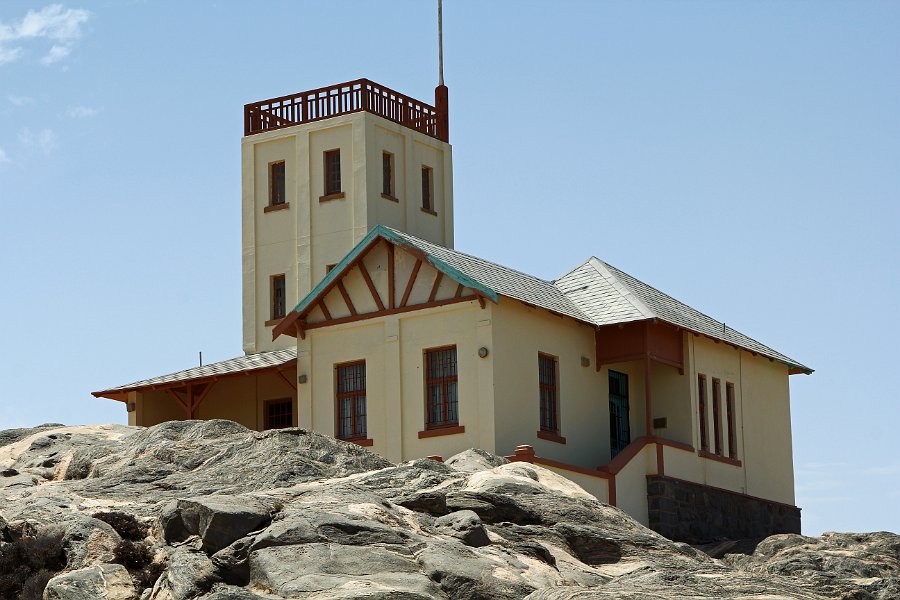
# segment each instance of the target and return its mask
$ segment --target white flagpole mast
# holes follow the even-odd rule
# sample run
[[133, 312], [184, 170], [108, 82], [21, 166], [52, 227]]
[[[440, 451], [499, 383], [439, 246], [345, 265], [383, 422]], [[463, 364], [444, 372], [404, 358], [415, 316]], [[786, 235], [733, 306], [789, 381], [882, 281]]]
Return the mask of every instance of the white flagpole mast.
[[443, 55], [442, 32], [442, 0], [438, 0], [438, 31], [439, 53], [439, 86], [444, 86], [443, 69]]

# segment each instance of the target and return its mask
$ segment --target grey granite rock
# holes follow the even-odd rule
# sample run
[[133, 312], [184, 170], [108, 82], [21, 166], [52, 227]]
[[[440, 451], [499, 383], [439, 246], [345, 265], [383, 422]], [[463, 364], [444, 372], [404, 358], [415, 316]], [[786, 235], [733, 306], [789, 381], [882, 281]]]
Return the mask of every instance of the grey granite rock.
[[488, 545], [490, 541], [487, 531], [478, 515], [472, 511], [463, 510], [446, 515], [435, 520], [434, 526], [440, 532], [458, 539], [468, 546], [479, 547]]
[[100, 564], [68, 572], [57, 576], [49, 581], [44, 592], [44, 600], [136, 600], [137, 596], [135, 592], [131, 577], [126, 569], [120, 565], [112, 564]]
[[182, 541], [190, 535], [198, 535], [202, 541], [203, 550], [214, 554], [247, 534], [268, 524], [271, 520], [274, 507], [255, 498], [241, 495], [229, 496], [212, 495], [186, 499], [180, 499], [166, 507], [160, 517], [160, 525], [166, 541], [172, 542]]
[[[228, 421], [187, 421], [142, 428], [118, 426], [67, 427], [51, 426], [0, 433], [0, 551], [52, 530], [62, 534], [67, 566], [47, 587], [48, 598], [110, 597], [110, 582], [141, 582], [142, 600], [254, 600], [366, 598], [420, 599], [427, 598], [558, 600], [564, 598], [831, 598], [883, 600], [900, 597], [900, 538], [893, 534], [827, 534], [821, 537], [777, 536], [751, 544], [719, 545], [710, 556], [694, 548], [666, 539], [549, 470], [471, 449], [441, 462], [424, 459], [394, 465], [360, 447], [300, 429], [255, 432]], [[159, 562], [161, 572], [115, 557], [119, 537], [109, 525], [90, 515], [112, 511], [127, 513], [154, 526], [144, 541]], [[135, 587], [116, 583], [112, 593], [137, 599]], [[725, 552], [755, 545], [754, 553], [744, 556]], [[131, 574], [111, 561], [130, 563]]]

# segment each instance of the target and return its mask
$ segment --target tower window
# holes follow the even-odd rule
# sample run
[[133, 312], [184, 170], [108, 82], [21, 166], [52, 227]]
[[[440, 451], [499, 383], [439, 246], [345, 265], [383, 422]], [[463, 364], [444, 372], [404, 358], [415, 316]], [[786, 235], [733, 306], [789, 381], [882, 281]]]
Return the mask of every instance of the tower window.
[[391, 200], [396, 200], [394, 177], [394, 155], [385, 151], [383, 154], [383, 183], [382, 196]]
[[271, 320], [282, 319], [286, 314], [286, 287], [284, 274], [280, 274], [271, 277]]
[[341, 171], [340, 150], [336, 149], [324, 152], [324, 172], [325, 176], [324, 187], [324, 191], [326, 196], [342, 192], [341, 183]]
[[269, 164], [269, 206], [285, 205], [286, 199], [285, 172], [285, 161], [280, 161]]
[[434, 200], [433, 169], [430, 167], [423, 165], [421, 177], [422, 179], [422, 210], [433, 214], [435, 213]]

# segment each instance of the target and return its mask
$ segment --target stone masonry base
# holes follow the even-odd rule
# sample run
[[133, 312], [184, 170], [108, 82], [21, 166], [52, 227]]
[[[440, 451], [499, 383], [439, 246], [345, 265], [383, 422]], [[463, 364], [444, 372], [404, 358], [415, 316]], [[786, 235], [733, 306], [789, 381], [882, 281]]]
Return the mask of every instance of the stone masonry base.
[[760, 538], [777, 533], [800, 533], [800, 508], [664, 476], [650, 475], [647, 479], [649, 520], [650, 528], [670, 539], [693, 544], [699, 544], [724, 539]]

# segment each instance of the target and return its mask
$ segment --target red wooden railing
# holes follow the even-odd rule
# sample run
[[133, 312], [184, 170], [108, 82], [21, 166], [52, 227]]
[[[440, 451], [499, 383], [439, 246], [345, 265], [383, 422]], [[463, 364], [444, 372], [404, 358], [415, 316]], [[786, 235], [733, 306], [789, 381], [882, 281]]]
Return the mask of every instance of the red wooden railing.
[[[365, 79], [349, 82], [248, 104], [244, 108], [244, 134], [250, 135], [281, 128], [315, 121], [340, 115], [363, 111], [372, 113], [435, 138], [448, 141], [446, 114], [442, 114], [434, 107]], [[440, 86], [436, 92], [436, 98], [442, 106], [442, 112], [446, 113], [446, 88]]]

